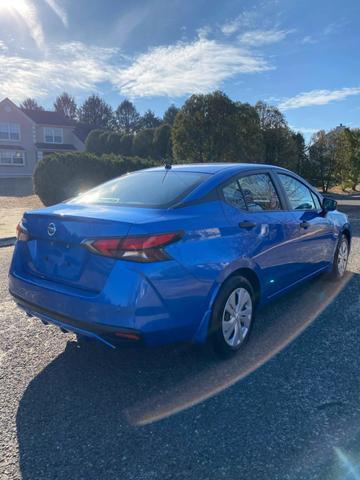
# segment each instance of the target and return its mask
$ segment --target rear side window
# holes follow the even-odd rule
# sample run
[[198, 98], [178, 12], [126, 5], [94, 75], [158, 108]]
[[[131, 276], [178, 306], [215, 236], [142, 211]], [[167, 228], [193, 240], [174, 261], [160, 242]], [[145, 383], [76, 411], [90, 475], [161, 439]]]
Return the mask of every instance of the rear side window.
[[238, 180], [234, 180], [223, 188], [223, 195], [226, 202], [232, 205], [237, 208], [246, 210], [246, 205], [244, 197], [239, 184]]
[[293, 177], [283, 174], [277, 174], [280, 180], [288, 197], [292, 210], [312, 210], [316, 208], [312, 194], [309, 188], [307, 188], [304, 184]]
[[143, 171], [125, 175], [102, 185], [91, 190], [71, 201], [68, 203], [95, 204], [109, 204], [123, 206], [159, 208], [169, 207], [183, 198], [207, 178], [209, 178], [209, 174], [189, 172], [177, 172], [174, 170], [165, 171]]
[[268, 174], [256, 174], [247, 176], [238, 179], [248, 210], [253, 211], [258, 211], [277, 210], [281, 209], [281, 203], [271, 179]]

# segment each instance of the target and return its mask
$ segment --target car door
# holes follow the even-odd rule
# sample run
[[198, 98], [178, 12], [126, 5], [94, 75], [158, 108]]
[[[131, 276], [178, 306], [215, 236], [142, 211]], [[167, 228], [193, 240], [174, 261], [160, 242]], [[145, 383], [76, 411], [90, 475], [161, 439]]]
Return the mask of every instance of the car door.
[[291, 223], [293, 224], [296, 234], [295, 241], [295, 252], [298, 263], [299, 277], [301, 278], [327, 267], [332, 258], [332, 253], [335, 247], [334, 242], [335, 242], [334, 227], [327, 215], [323, 213], [318, 195], [299, 179], [287, 173], [277, 171], [276, 175], [279, 181], [279, 188], [282, 188], [287, 199], [289, 209], [292, 213]]
[[298, 226], [294, 224], [292, 212], [287, 210], [283, 200], [273, 181], [272, 175], [268, 170], [254, 173], [243, 174], [231, 179], [221, 189], [225, 213], [233, 228], [233, 243], [238, 257], [246, 257], [260, 273], [265, 297], [270, 297], [294, 283], [298, 278], [295, 241]]

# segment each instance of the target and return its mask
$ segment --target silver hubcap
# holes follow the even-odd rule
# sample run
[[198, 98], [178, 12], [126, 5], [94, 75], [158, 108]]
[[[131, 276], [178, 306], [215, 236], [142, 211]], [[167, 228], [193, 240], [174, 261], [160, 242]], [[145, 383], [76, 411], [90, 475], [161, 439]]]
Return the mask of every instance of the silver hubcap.
[[344, 238], [341, 243], [339, 248], [337, 261], [338, 267], [338, 271], [341, 277], [344, 274], [347, 266], [348, 256], [348, 246], [347, 242]]
[[251, 322], [253, 309], [251, 297], [245, 288], [237, 288], [229, 296], [224, 308], [222, 319], [222, 330], [224, 338], [227, 344], [232, 347], [235, 347], [242, 343], [248, 333]]

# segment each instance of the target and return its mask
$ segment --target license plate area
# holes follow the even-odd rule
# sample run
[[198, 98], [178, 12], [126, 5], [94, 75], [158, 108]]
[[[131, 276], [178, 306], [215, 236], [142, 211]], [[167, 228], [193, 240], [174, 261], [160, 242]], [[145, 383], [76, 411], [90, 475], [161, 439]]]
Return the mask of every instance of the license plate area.
[[72, 245], [68, 243], [61, 242], [37, 240], [33, 259], [35, 270], [40, 274], [66, 280], [78, 280], [81, 274], [82, 270], [85, 266], [87, 253], [83, 247], [76, 245]]

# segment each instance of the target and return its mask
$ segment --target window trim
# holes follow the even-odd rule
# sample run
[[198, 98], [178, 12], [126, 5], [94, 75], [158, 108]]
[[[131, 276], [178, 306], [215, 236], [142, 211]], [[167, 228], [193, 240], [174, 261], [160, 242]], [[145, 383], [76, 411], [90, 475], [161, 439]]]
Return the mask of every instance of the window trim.
[[[43, 133], [44, 143], [48, 144], [59, 145], [64, 143], [64, 129], [61, 127], [50, 127], [44, 126], [43, 129]], [[61, 142], [55, 142], [55, 130], [60, 130], [61, 132]], [[51, 142], [47, 141], [46, 136], [46, 130], [52, 130], [52, 135], [53, 141]]]
[[320, 208], [315, 209], [318, 211], [322, 211], [323, 210], [321, 204], [322, 206], [322, 201], [318, 195], [311, 189], [310, 190], [310, 191], [313, 197], [318, 200], [319, 204], [320, 204]]
[[[21, 142], [21, 126], [19, 123], [13, 122], [0, 122], [0, 124], [7, 125], [8, 127], [8, 137], [9, 138], [5, 139], [0, 138], [0, 142], [12, 142], [16, 143], [17, 142]], [[10, 125], [16, 125], [18, 128], [19, 139], [11, 139], [10, 136], [11, 134], [10, 129]]]
[[320, 212], [322, 211], [321, 207], [320, 209], [315, 208], [311, 209], [296, 209], [292, 208], [288, 195], [283, 185], [279, 176], [282, 175], [288, 176], [296, 180], [300, 183], [310, 191], [311, 196], [315, 195], [318, 199], [321, 206], [322, 204], [322, 200], [318, 193], [314, 191], [314, 188], [306, 183], [302, 178], [295, 175], [292, 172], [275, 170], [274, 172], [276, 176], [276, 179], [281, 189], [286, 200], [287, 210], [285, 211], [292, 212]]
[[[0, 158], [0, 167], [24, 167], [26, 163], [26, 154], [24, 151], [8, 150], [0, 150], [0, 156], [1, 158], [2, 153], [8, 153], [11, 155], [12, 161], [11, 163], [2, 163]], [[21, 164], [19, 163], [15, 163], [13, 162], [13, 158], [15, 155], [16, 154], [21, 154], [22, 156], [22, 160], [23, 160]]]
[[[277, 179], [274, 179], [273, 172], [269, 169], [260, 169], [258, 170], [252, 170], [245, 172], [237, 173], [229, 179], [224, 182], [220, 184], [218, 188], [220, 197], [226, 204], [231, 206], [235, 209], [240, 212], [246, 212], [250, 214], [263, 214], [269, 212], [282, 212], [285, 210], [284, 205], [287, 205], [286, 198], [283, 194], [283, 191], [278, 188]], [[222, 189], [227, 185], [235, 180], [238, 181], [242, 178], [255, 175], [264, 175], [264, 174], [269, 176], [275, 191], [279, 199], [280, 205], [280, 209], [263, 210], [253, 211], [246, 208], [246, 210], [238, 208], [233, 205], [226, 200], [223, 194]], [[246, 200], [239, 182], [239, 186], [243, 195], [246, 206], [247, 208]]]

